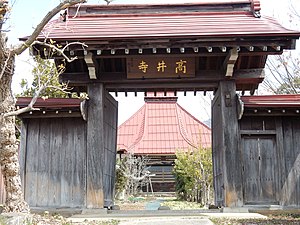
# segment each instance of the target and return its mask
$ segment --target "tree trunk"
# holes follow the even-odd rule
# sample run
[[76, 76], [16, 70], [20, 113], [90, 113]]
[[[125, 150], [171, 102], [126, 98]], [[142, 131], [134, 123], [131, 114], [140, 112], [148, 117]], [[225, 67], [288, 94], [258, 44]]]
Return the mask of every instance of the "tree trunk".
[[11, 49], [7, 48], [6, 43], [6, 38], [2, 30], [2, 26], [7, 18], [6, 17], [7, 12], [10, 10], [8, 5], [9, 1], [7, 0], [0, 0], [0, 164], [4, 180], [6, 192], [6, 211], [13, 212], [29, 212], [29, 207], [24, 200], [21, 184], [20, 169], [18, 158], [18, 146], [15, 134], [15, 120], [14, 116], [4, 117], [4, 114], [12, 112], [15, 108], [14, 100], [11, 89], [11, 84], [14, 71], [14, 63], [15, 55], [19, 55], [32, 45], [46, 24], [56, 15], [62, 10], [79, 3], [83, 3], [87, 0], [66, 0], [62, 1], [45, 16], [37, 26], [33, 32], [24, 43], [19, 46], [11, 47]]
[[0, 54], [0, 66], [1, 70], [6, 66], [5, 70], [1, 79], [0, 80], [0, 164], [4, 179], [6, 194], [6, 203], [5, 210], [11, 212], [29, 212], [29, 208], [27, 204], [24, 200], [21, 183], [20, 173], [20, 169], [18, 157], [18, 146], [15, 134], [15, 117], [3, 117], [4, 113], [10, 112], [15, 109], [15, 104], [11, 89], [11, 85], [14, 69], [14, 56], [7, 60], [9, 56], [9, 51], [6, 47], [5, 39], [2, 37], [0, 41], [0, 45], [1, 49]]

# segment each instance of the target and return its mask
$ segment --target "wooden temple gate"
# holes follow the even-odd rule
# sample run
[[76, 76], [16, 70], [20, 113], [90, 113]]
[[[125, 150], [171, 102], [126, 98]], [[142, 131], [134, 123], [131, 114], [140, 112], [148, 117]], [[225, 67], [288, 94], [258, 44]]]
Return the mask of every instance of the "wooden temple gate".
[[[295, 40], [299, 38], [299, 33], [285, 29], [272, 19], [260, 17], [259, 1], [253, 0], [173, 5], [137, 5], [112, 6], [83, 5], [69, 8], [66, 20], [57, 20], [48, 25], [43, 32], [47, 38], [55, 40], [57, 44], [64, 46], [73, 41], [82, 41], [89, 47], [83, 48], [79, 45], [70, 45], [65, 53], [69, 58], [77, 55], [78, 59], [70, 63], [65, 63], [61, 55], [54, 55], [56, 64], [66, 64], [66, 71], [60, 76], [61, 81], [69, 83], [78, 93], [87, 91], [89, 98], [86, 111], [86, 122], [81, 117], [67, 118], [63, 122], [59, 119], [38, 119], [43, 112], [34, 112], [23, 116], [25, 122], [24, 128], [27, 133], [22, 142], [22, 157], [23, 179], [26, 199], [31, 206], [52, 207], [63, 206], [68, 207], [99, 208], [111, 206], [113, 197], [114, 169], [116, 145], [117, 105], [107, 92], [144, 92], [191, 91], [195, 93], [199, 91], [213, 91], [215, 95], [212, 105], [212, 117], [215, 196], [216, 204], [224, 206], [243, 206], [248, 199], [247, 194], [244, 199], [242, 170], [238, 120], [239, 114], [239, 107], [236, 91], [249, 91], [252, 95], [264, 77], [264, 68], [268, 55], [281, 54], [283, 50], [295, 48]], [[34, 53], [47, 57], [48, 53], [44, 46], [36, 45], [33, 49]], [[274, 139], [262, 139], [262, 148], [274, 148]], [[244, 146], [250, 146], [254, 143], [252, 139], [246, 138], [242, 142]], [[47, 197], [41, 191], [48, 184], [49, 190]], [[260, 196], [249, 200], [257, 201]], [[45, 36], [41, 35], [39, 39], [44, 40]], [[52, 162], [46, 165], [44, 160]], [[58, 197], [53, 198], [55, 191]], [[26, 118], [35, 118], [27, 121]]]

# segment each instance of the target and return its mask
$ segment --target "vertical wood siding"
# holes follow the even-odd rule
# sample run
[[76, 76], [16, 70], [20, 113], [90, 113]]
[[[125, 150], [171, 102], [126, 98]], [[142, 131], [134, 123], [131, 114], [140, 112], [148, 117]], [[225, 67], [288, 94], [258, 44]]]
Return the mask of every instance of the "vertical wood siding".
[[80, 118], [43, 118], [39, 119], [30, 119], [27, 123], [26, 159], [24, 167], [24, 176], [23, 180], [25, 188], [25, 198], [31, 207], [82, 207], [85, 203], [86, 177], [86, 126], [84, 121]]
[[284, 168], [281, 169], [284, 171], [284, 176], [282, 180], [282, 199], [284, 205], [296, 206], [300, 206], [300, 117], [293, 117], [291, 118], [282, 118], [283, 139], [282, 137], [284, 152], [283, 151], [284, 161]]
[[116, 155], [117, 145], [117, 122], [118, 108], [117, 101], [108, 93], [106, 93], [104, 112], [104, 136], [105, 144], [104, 149], [105, 147], [104, 154], [104, 172], [103, 170], [104, 178], [103, 176], [104, 182], [104, 206], [111, 206], [113, 203], [114, 194], [115, 172]]
[[[243, 165], [244, 171], [243, 176], [244, 198], [244, 203], [253, 204], [278, 204], [286, 206], [300, 206], [300, 122], [300, 118], [291, 116], [283, 117], [244, 116], [240, 122], [240, 129], [248, 131], [247, 135], [242, 136], [242, 144]], [[259, 134], [256, 131], [262, 131], [263, 129], [267, 134], [270, 130], [273, 135]], [[250, 136], [249, 133], [251, 130], [253, 131]]]
[[25, 199], [31, 207], [55, 208], [60, 207], [101, 208], [105, 206], [111, 206], [113, 203], [114, 192], [117, 131], [117, 116], [118, 110], [117, 103], [108, 93], [104, 91], [103, 86], [95, 85], [90, 87], [90, 94], [88, 121], [87, 123], [80, 118], [37, 118], [23, 119], [21, 147], [20, 153], [21, 175], [24, 186]]
[[213, 165], [214, 187], [214, 196], [216, 205], [220, 206], [224, 205], [224, 173], [223, 175], [224, 169], [224, 154], [222, 150], [221, 145], [223, 141], [222, 128], [222, 121], [221, 114], [219, 113], [221, 109], [220, 102], [220, 96], [218, 95], [219, 96], [215, 96], [212, 106], [212, 143]]

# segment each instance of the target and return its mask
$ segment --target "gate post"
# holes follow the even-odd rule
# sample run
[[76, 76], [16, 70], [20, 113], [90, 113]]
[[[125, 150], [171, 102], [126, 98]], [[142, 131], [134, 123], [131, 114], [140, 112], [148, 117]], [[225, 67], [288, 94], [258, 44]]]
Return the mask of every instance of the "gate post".
[[238, 143], [239, 139], [236, 92], [236, 85], [234, 80], [226, 80], [224, 81], [220, 81], [219, 86], [212, 103], [212, 135], [214, 178], [214, 182], [215, 200], [217, 205], [222, 205], [228, 207], [239, 207], [243, 205], [242, 178], [242, 166]]
[[104, 162], [104, 120], [103, 122], [104, 114], [104, 102], [105, 96], [104, 87], [102, 83], [92, 83], [88, 85], [88, 93], [89, 97], [88, 106], [87, 129], [87, 166], [86, 183], [87, 181], [86, 189], [86, 208], [103, 208], [104, 206], [103, 176]]

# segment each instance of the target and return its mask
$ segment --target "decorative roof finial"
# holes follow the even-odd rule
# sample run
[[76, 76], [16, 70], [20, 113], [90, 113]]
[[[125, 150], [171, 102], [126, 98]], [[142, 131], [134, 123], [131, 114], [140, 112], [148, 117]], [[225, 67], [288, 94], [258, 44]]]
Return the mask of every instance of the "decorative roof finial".
[[260, 18], [261, 16], [260, 12], [261, 8], [260, 4], [260, 0], [250, 0], [251, 2], [251, 7], [253, 15], [257, 18]]
[[68, 15], [67, 10], [64, 10], [61, 14], [60, 12], [60, 17], [61, 21], [66, 22], [67, 18], [67, 13]]
[[104, 0], [107, 4], [108, 5], [114, 0]]

